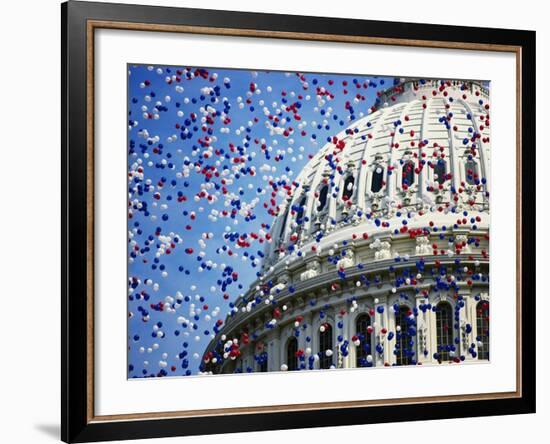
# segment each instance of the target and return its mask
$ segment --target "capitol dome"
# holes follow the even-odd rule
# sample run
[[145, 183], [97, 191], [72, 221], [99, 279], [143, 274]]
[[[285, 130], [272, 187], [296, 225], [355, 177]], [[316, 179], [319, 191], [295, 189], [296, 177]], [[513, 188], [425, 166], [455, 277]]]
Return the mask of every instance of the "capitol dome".
[[418, 364], [464, 363], [489, 358], [488, 322], [489, 292], [489, 264], [490, 130], [489, 90], [480, 83], [467, 81], [404, 80], [379, 95], [368, 115], [337, 134], [314, 155], [293, 182], [271, 227], [271, 241], [265, 252], [262, 277], [234, 303], [233, 310], [204, 355], [204, 371], [215, 372], [297, 370]]

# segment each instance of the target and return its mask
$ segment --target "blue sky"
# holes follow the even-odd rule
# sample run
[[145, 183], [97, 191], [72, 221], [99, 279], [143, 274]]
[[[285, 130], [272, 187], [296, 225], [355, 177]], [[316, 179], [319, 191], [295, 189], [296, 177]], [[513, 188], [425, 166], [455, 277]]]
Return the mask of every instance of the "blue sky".
[[[137, 65], [128, 65], [128, 125], [129, 257], [128, 377], [179, 376], [197, 374], [201, 360], [194, 357], [202, 354], [219, 319], [224, 320], [230, 309], [230, 302], [245, 292], [260, 270], [260, 261], [265, 244], [251, 238], [251, 232], [262, 238], [261, 231], [273, 222], [273, 216], [268, 211], [273, 187], [264, 176], [269, 176], [280, 185], [289, 185], [314, 153], [326, 143], [327, 139], [365, 115], [376, 100], [376, 93], [393, 85], [395, 78], [334, 74], [273, 72], [229, 69]], [[239, 248], [236, 241], [244, 232], [250, 245]], [[264, 172], [267, 167], [275, 167], [275, 171]], [[223, 210], [230, 212], [226, 218], [221, 215]], [[281, 131], [268, 127], [275, 123]], [[238, 210], [232, 219], [230, 215], [232, 209]], [[277, 204], [282, 201], [278, 194], [275, 198]]]

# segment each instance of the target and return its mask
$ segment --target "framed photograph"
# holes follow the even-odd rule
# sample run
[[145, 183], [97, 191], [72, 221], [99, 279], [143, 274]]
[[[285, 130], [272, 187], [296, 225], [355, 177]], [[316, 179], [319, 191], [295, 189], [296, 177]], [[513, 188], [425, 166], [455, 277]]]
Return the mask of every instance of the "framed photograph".
[[523, 31], [69, 1], [62, 5], [62, 199], [62, 360], [62, 440], [77, 442], [528, 413], [535, 409], [535, 32]]

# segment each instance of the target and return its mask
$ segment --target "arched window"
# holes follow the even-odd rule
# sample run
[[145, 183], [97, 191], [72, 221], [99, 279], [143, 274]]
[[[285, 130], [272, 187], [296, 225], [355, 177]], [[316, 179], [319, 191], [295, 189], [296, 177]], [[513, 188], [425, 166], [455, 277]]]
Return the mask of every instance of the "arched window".
[[489, 301], [479, 301], [476, 307], [477, 340], [478, 344], [478, 359], [489, 360]]
[[257, 362], [258, 360], [259, 370], [261, 372], [267, 372], [268, 370], [268, 356], [267, 352], [262, 352], [258, 357]]
[[282, 240], [284, 239], [285, 232], [287, 219], [288, 217], [289, 210], [288, 207], [285, 211], [281, 226], [280, 227], [279, 239]]
[[447, 172], [446, 161], [442, 159], [439, 159], [436, 163], [434, 167], [434, 171], [435, 179], [439, 184], [443, 184], [446, 180], [447, 178]]
[[300, 200], [298, 206], [296, 214], [296, 221], [300, 224], [304, 222], [302, 220], [304, 215], [306, 202], [306, 196], [304, 195]]
[[286, 361], [289, 371], [293, 371], [298, 369], [298, 357], [297, 359], [298, 343], [297, 338], [293, 336], [288, 340], [287, 345], [287, 359]]
[[437, 350], [438, 358], [440, 362], [450, 360], [450, 351], [453, 344], [453, 314], [451, 305], [447, 302], [443, 301], [437, 304], [436, 317]]
[[478, 166], [476, 161], [472, 159], [466, 161], [465, 165], [466, 181], [469, 185], [475, 185], [478, 183], [479, 179]]
[[384, 168], [380, 165], [376, 165], [373, 173], [371, 185], [371, 192], [376, 193], [380, 191], [383, 185], [384, 173]]
[[408, 161], [403, 165], [402, 174], [402, 186], [410, 186], [414, 184], [415, 180], [415, 171], [414, 164], [412, 161]]
[[359, 337], [360, 343], [359, 347], [356, 348], [356, 367], [362, 367], [371, 366], [372, 364], [367, 361], [367, 356], [371, 354], [371, 346], [372, 342], [371, 333], [369, 333], [368, 328], [371, 324], [371, 317], [367, 314], [363, 314], [358, 317], [356, 321], [356, 335]]
[[319, 366], [320, 369], [329, 369], [333, 362], [332, 356], [327, 356], [326, 351], [333, 349], [332, 326], [327, 323], [324, 326], [324, 331], [320, 331], [319, 336], [319, 351], [320, 355]]
[[345, 179], [344, 184], [344, 188], [342, 194], [342, 198], [345, 202], [353, 196], [354, 188], [354, 178], [351, 174]]
[[396, 362], [398, 366], [403, 365], [408, 365], [412, 364], [413, 348], [413, 340], [409, 332], [409, 319], [410, 309], [406, 306], [400, 306], [398, 313], [396, 315], [396, 325], [400, 327], [400, 331], [396, 334]]
[[318, 203], [317, 210], [318, 212], [322, 211], [325, 207], [327, 202], [328, 190], [328, 185], [324, 184], [319, 193]]
[[258, 371], [259, 371], [263, 373], [267, 372], [267, 352], [263, 352], [258, 355], [255, 356], [256, 362], [258, 365]]

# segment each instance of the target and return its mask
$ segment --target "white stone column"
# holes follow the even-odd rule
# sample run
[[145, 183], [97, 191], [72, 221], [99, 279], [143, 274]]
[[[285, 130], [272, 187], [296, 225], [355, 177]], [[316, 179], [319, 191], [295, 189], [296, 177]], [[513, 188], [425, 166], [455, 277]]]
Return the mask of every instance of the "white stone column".
[[[486, 143], [482, 142], [482, 137], [476, 141], [478, 155], [479, 175], [487, 180], [483, 188], [487, 191], [491, 191], [488, 188], [491, 182], [491, 170], [489, 164], [488, 155], [487, 151], [491, 150], [490, 149], [490, 142]], [[482, 131], [478, 128], [480, 127], [479, 120], [476, 115], [471, 105], [467, 102], [463, 101], [464, 106], [467, 110], [472, 116], [471, 124], [474, 128], [475, 132], [482, 135]], [[484, 112], [478, 108], [478, 114], [483, 114]]]
[[[476, 310], [477, 300], [476, 302], [470, 290], [460, 290], [459, 294], [463, 297], [465, 305], [460, 311], [460, 331], [461, 339], [459, 348], [460, 354], [465, 356], [467, 362], [477, 359], [471, 356], [468, 349], [472, 343], [476, 343], [476, 352], [477, 350], [477, 344], [475, 339], [477, 335]], [[470, 333], [465, 332], [469, 323], [471, 329]]]
[[[431, 362], [431, 348], [430, 315], [431, 311], [426, 310], [424, 313], [420, 308], [420, 306], [426, 303], [426, 299], [423, 294], [416, 294], [416, 307], [418, 311], [418, 315], [416, 318], [417, 329], [416, 346], [417, 362], [424, 364]], [[428, 350], [428, 355], [424, 356], [424, 350]]]
[[350, 366], [349, 368], [355, 368], [357, 365], [357, 347], [353, 343], [351, 338], [355, 335], [356, 331], [355, 330], [355, 320], [357, 319], [356, 315], [352, 316], [349, 312], [346, 318], [347, 327], [348, 335], [348, 339], [350, 343], [349, 348], [349, 357], [348, 362]]
[[268, 357], [268, 371], [276, 371], [280, 370], [279, 356], [280, 344], [280, 338], [279, 336], [280, 332], [277, 327], [277, 330], [272, 332], [270, 342], [269, 340]]
[[437, 363], [433, 356], [437, 351], [437, 333], [436, 314], [433, 310], [434, 303], [429, 311], [429, 316], [427, 320], [429, 343], [428, 342], [429, 347], [428, 352], [429, 350], [429, 362], [433, 364]]
[[386, 311], [387, 311], [388, 327], [387, 325], [388, 332], [393, 332], [394, 335], [391, 341], [386, 340], [387, 344], [386, 343], [387, 351], [387, 362], [391, 365], [396, 362], [396, 358], [393, 352], [397, 341], [397, 335], [395, 317], [394, 311], [392, 306], [393, 304], [388, 300]]
[[[301, 328], [300, 331], [301, 331], [298, 343], [300, 348], [304, 350], [304, 354], [308, 347], [312, 349], [312, 342], [307, 342], [307, 336], [312, 337], [312, 316], [311, 312], [304, 314], [304, 318], [303, 323], [305, 323], [306, 327], [305, 329]], [[307, 358], [308, 358], [306, 355], [305, 363], [307, 368], [308, 363]]]
[[[373, 359], [375, 366], [384, 366], [384, 363], [389, 361], [391, 351], [388, 348], [387, 334], [381, 334], [382, 327], [388, 329], [388, 309], [387, 296], [380, 296], [378, 304], [375, 304], [375, 315], [374, 315], [376, 326], [373, 332], [375, 338], [374, 342]], [[376, 345], [380, 343], [383, 348], [383, 352], [381, 356], [376, 350]], [[384, 309], [383, 313], [378, 313], [378, 306], [382, 306]]]
[[[315, 320], [319, 315], [318, 311], [312, 311], [311, 336], [310, 334], [311, 339], [310, 346], [312, 350], [312, 355], [316, 354], [320, 351], [319, 348], [319, 326]], [[314, 366], [314, 368], [319, 368], [318, 361]]]
[[[426, 188], [428, 183], [430, 166], [429, 168], [428, 163], [429, 156], [425, 159], [422, 158], [422, 153], [425, 152], [424, 148], [419, 146], [419, 161], [426, 160], [426, 163], [423, 165], [418, 178], [418, 198], [417, 202], [421, 201], [422, 196], [427, 194]], [[423, 112], [422, 117], [421, 128], [420, 141], [429, 140], [431, 136], [429, 133], [430, 124], [429, 126], [428, 120], [430, 115], [432, 100], [427, 100], [426, 108]]]
[[[332, 224], [332, 220], [337, 220], [337, 207], [339, 199], [341, 195], [341, 189], [336, 193], [336, 187], [340, 187], [341, 178], [339, 173], [335, 169], [332, 173], [334, 177], [331, 182], [335, 183], [333, 187], [330, 186], [331, 180], [329, 179], [329, 190], [327, 196], [328, 214], [327, 219], [325, 223], [326, 231], [331, 231], [334, 229], [334, 225]], [[336, 197], [333, 197], [333, 194], [336, 194]]]
[[[351, 351], [350, 351], [353, 346], [350, 342], [349, 321], [349, 314], [347, 312], [345, 303], [335, 309], [335, 326], [337, 330], [336, 337], [339, 335], [338, 332], [342, 335], [343, 339], [341, 343], [336, 343], [336, 347], [335, 354], [340, 354], [340, 347], [343, 345], [344, 341], [348, 340], [348, 356], [342, 356], [342, 368], [350, 368], [350, 355]], [[347, 313], [340, 319], [337, 314], [342, 310]], [[343, 327], [341, 330], [336, 327], [339, 322], [343, 322]], [[334, 364], [337, 364], [336, 359]]]
[[[400, 159], [395, 159], [395, 154], [398, 154], [401, 159], [402, 155], [401, 153], [403, 146], [398, 149], [393, 148], [393, 145], [400, 142], [402, 138], [399, 128], [393, 128], [393, 132], [394, 134], [391, 141], [389, 163], [388, 161], [388, 165], [392, 167], [395, 160], [399, 161]], [[401, 177], [394, 169], [391, 176], [386, 176], [387, 180], [387, 196], [390, 200], [394, 199], [396, 187], [401, 185]], [[412, 101], [402, 107], [400, 115], [398, 120], [404, 121], [404, 117], [409, 113], [411, 108], [416, 102]]]
[[455, 142], [455, 136], [454, 131], [451, 127], [448, 131], [449, 148], [450, 158], [450, 168], [452, 176], [451, 182], [456, 191], [460, 187], [461, 175], [460, 166], [458, 152], [458, 148]]
[[[326, 314], [324, 321], [329, 323], [332, 327], [332, 347], [331, 349], [333, 353], [332, 358], [332, 364], [338, 369], [338, 342], [337, 338], [338, 336], [338, 329], [337, 324], [338, 320], [336, 308], [333, 306], [327, 310], [323, 310]], [[326, 350], [320, 350], [324, 352]]]
[[279, 371], [281, 365], [286, 364], [288, 365], [286, 353], [286, 347], [288, 339], [294, 334], [291, 330], [289, 333], [286, 327], [284, 329], [280, 328], [279, 331], [279, 348], [277, 352], [279, 363]]

